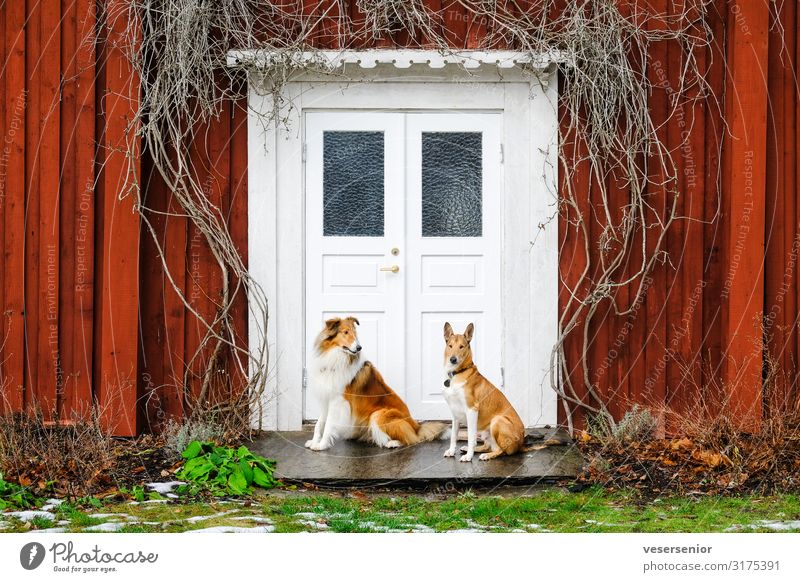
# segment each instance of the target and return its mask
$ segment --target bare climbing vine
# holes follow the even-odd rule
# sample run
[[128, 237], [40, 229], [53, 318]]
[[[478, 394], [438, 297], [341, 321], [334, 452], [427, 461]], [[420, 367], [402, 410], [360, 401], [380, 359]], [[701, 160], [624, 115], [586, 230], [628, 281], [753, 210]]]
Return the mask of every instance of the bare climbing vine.
[[[220, 209], [208, 201], [187, 146], [200, 137], [198, 128], [221, 114], [223, 104], [240, 98], [245, 90], [241, 69], [227, 66], [227, 52], [237, 49], [260, 49], [274, 57], [261, 63], [257, 73], [266, 77], [276, 105], [271, 112], [261, 112], [264, 124], [279, 122], [283, 84], [310, 68], [322, 66], [297, 55], [324, 47], [351, 48], [403, 34], [407, 47], [454, 52], [454, 21], [469, 34], [478, 26], [478, 48], [514, 50], [535, 57], [557, 51], [564, 56], [557, 64], [562, 82], [560, 94], [560, 192], [554, 192], [554, 220], [559, 213], [569, 224], [568, 234], [584, 242], [585, 267], [568, 288], [569, 298], [560, 315], [558, 340], [552, 351], [550, 383], [559, 395], [571, 428], [576, 409], [602, 417], [613, 427], [614, 420], [591, 380], [587, 356], [590, 326], [602, 302], [610, 302], [617, 317], [630, 313], [646, 291], [647, 274], [666, 259], [665, 237], [676, 216], [676, 166], [650, 112], [648, 98], [654, 86], [647, 73], [652, 45], [667, 41], [682, 48], [679, 79], [667, 118], [689, 99], [709, 98], [703, 70], [696, 57], [712, 39], [707, 22], [708, 0], [685, 0], [676, 13], [655, 14], [624, 0], [576, 0], [525, 2], [489, 0], [458, 0], [441, 11], [432, 11], [423, 0], [331, 0], [314, 5], [294, 0], [130, 0], [128, 53], [143, 83], [136, 129], [154, 166], [176, 198], [183, 212], [202, 234], [220, 270], [223, 286], [214, 318], [207, 319], [195, 311], [169, 273], [163, 250], [159, 248], [168, 281], [206, 329], [198, 352], [211, 349], [195, 410], [202, 410], [206, 391], [224, 350], [242, 355], [240, 372], [249, 380], [247, 403], [259, 411], [270, 367], [268, 345], [244, 347], [234, 333], [230, 307], [238, 294], [244, 293], [264, 332], [268, 321], [268, 301], [238, 255]], [[588, 215], [581, 211], [588, 192], [576, 190], [574, 177], [588, 166], [601, 204]], [[582, 361], [568, 363], [564, 351], [566, 337], [582, 333]], [[140, 196], [138, 204], [143, 223], [159, 243], [151, 218], [155, 213]], [[612, 180], [629, 192], [624, 205], [617, 208], [607, 189]], [[635, 295], [629, 305], [616, 305], [615, 289], [631, 284]], [[661, 187], [668, 193], [666, 209], [655, 208], [648, 193]], [[583, 387], [577, 388], [570, 366], [581, 366]], [[592, 220], [600, 225], [601, 235], [593, 241], [590, 235]], [[641, 249], [632, 268], [629, 264], [635, 245]], [[446, 11], [460, 9], [456, 17]]]

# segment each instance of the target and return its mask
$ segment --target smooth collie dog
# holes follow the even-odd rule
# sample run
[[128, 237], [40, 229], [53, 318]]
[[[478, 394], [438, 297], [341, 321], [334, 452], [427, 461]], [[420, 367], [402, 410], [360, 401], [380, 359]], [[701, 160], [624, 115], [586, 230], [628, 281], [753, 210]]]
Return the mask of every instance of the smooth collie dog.
[[446, 424], [436, 422], [418, 423], [411, 416], [408, 408], [402, 400], [387, 384], [372, 363], [362, 360], [361, 353], [362, 347], [359, 342], [356, 329], [359, 322], [355, 317], [329, 319], [315, 341], [315, 351], [309, 374], [310, 385], [321, 405], [321, 414], [315, 426], [313, 438], [305, 443], [305, 447], [315, 450], [327, 450], [340, 438], [366, 440], [381, 447], [390, 448], [410, 445], [440, 437], [446, 430]]
[[[474, 325], [470, 323], [463, 334], [455, 334], [449, 322], [444, 325], [445, 350], [444, 355], [444, 365], [448, 378], [445, 382], [444, 395], [452, 414], [452, 424], [450, 446], [444, 453], [444, 457], [453, 457], [456, 451], [459, 423], [467, 423], [467, 445], [465, 454], [459, 460], [465, 462], [471, 461], [475, 452], [481, 452], [480, 460], [486, 461], [504, 454], [509, 455], [525, 451], [524, 444], [525, 433], [523, 424], [519, 416], [502, 392], [480, 374], [474, 362], [470, 345], [474, 331]], [[478, 431], [482, 432], [483, 446], [476, 448]]]

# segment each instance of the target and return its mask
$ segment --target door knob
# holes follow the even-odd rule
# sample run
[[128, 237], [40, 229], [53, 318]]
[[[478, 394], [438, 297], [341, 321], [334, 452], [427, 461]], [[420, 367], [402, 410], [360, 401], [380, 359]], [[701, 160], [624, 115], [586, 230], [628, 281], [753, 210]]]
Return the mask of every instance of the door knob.
[[394, 273], [398, 273], [400, 269], [398, 265], [394, 265], [390, 267], [382, 267], [378, 270], [382, 271], [385, 271]]

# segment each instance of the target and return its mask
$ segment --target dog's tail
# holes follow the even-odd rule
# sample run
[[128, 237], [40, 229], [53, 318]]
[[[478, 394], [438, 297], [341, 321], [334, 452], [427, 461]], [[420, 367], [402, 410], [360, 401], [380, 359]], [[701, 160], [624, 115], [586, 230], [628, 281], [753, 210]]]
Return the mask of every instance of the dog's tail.
[[566, 441], [557, 437], [553, 437], [548, 439], [531, 446], [525, 446], [519, 451], [524, 453], [541, 450], [554, 446], [557, 446], [567, 444], [568, 441]]
[[435, 440], [442, 437], [446, 434], [450, 424], [443, 422], [425, 422], [420, 424], [417, 434], [418, 442], [427, 442]]

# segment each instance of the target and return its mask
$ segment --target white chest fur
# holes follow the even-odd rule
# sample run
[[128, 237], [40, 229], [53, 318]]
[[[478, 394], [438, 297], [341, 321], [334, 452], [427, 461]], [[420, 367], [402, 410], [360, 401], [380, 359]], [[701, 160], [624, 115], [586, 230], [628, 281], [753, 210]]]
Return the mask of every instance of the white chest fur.
[[452, 414], [459, 422], [466, 423], [467, 420], [466, 415], [467, 407], [464, 389], [464, 382], [459, 382], [454, 378], [450, 380], [450, 385], [444, 387], [443, 394]]
[[311, 363], [309, 377], [309, 385], [316, 397], [323, 401], [342, 396], [345, 388], [354, 378], [362, 366], [361, 357], [353, 358], [345, 354], [342, 350], [334, 349], [315, 356]]

